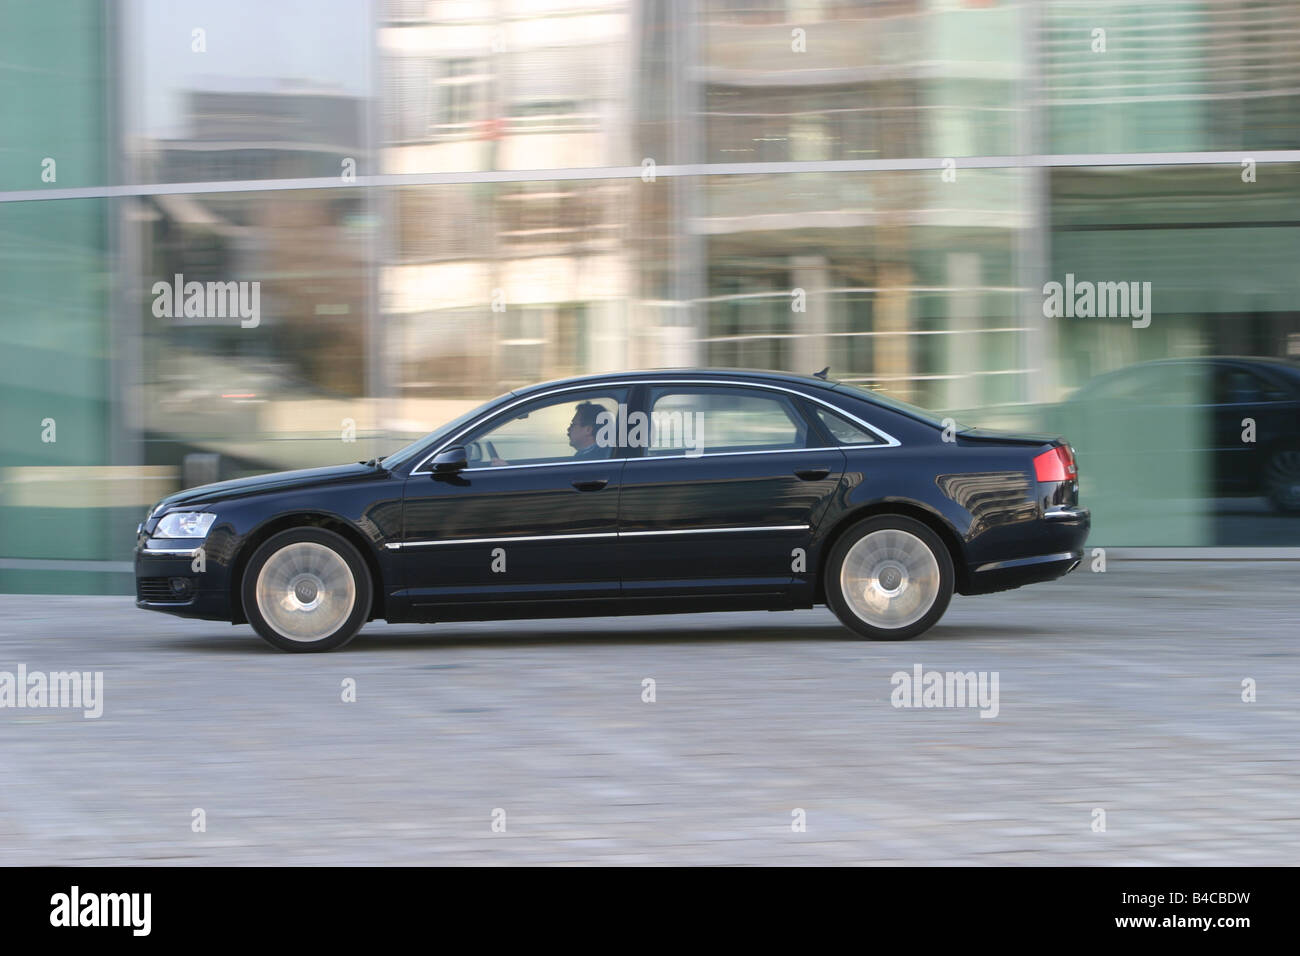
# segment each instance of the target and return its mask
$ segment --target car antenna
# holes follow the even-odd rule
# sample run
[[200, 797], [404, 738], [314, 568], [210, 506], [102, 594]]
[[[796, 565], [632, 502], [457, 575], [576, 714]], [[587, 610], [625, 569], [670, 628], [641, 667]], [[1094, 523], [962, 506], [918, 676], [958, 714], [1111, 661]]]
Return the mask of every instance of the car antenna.
[[828, 376], [829, 370], [829, 366], [827, 366], [814, 374], [815, 376], [826, 381]]

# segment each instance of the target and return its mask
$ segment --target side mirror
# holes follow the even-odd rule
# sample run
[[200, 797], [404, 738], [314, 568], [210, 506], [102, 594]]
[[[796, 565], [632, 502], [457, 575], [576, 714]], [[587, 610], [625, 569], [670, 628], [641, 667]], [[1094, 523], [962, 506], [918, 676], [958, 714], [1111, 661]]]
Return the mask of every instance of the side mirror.
[[468, 464], [466, 448], [462, 446], [454, 446], [443, 451], [434, 458], [432, 472], [436, 475], [454, 473], [466, 468]]

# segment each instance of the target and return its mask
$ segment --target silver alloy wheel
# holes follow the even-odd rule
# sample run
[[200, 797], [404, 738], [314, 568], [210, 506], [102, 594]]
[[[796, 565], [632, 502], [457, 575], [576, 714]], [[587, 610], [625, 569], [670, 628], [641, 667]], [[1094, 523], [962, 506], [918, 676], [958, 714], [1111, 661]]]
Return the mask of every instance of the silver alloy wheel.
[[906, 531], [895, 529], [884, 529], [866, 534], [850, 547], [841, 565], [839, 585], [844, 600], [855, 615], [872, 627], [889, 630], [907, 627], [922, 618], [932, 608], [940, 590], [940, 568], [935, 555], [922, 539]]
[[356, 600], [356, 584], [352, 571], [342, 556], [332, 549], [319, 543], [301, 541], [288, 544], [271, 555], [261, 569], [256, 580], [256, 597], [258, 609], [268, 625], [279, 635], [291, 641], [312, 642], [325, 638], [337, 631], [352, 614]]
[[1300, 509], [1300, 449], [1285, 449], [1274, 453], [1271, 457], [1266, 468], [1266, 482], [1270, 493], [1281, 506], [1291, 510]]

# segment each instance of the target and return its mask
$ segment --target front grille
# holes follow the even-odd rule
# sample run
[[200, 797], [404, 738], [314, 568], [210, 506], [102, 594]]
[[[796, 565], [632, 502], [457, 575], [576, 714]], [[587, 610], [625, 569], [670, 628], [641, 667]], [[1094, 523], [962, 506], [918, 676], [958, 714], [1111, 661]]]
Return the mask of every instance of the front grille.
[[181, 603], [187, 601], [191, 595], [179, 596], [172, 590], [169, 577], [147, 577], [137, 579], [137, 600], [156, 603]]

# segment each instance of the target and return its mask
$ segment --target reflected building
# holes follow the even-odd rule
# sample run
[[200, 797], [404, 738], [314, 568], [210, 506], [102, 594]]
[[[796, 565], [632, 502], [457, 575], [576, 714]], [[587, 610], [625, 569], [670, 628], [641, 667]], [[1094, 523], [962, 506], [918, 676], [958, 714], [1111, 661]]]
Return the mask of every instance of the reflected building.
[[[327, 191], [271, 190], [255, 194], [236, 192], [161, 194], [140, 200], [151, 227], [139, 242], [142, 274], [170, 279], [179, 274], [189, 281], [258, 281], [263, 308], [257, 324], [264, 334], [255, 337], [222, 316], [158, 318], [150, 307], [143, 316], [146, 334], [159, 345], [159, 357], [150, 367], [166, 379], [171, 372], [191, 378], [184, 365], [199, 362], [241, 366], [227, 371], [246, 382], [227, 381], [223, 391], [260, 398], [300, 399], [313, 394], [363, 399], [368, 394], [366, 322], [375, 267], [366, 196], [360, 188]], [[340, 179], [348, 165], [364, 168], [368, 160], [365, 100], [336, 93], [283, 88], [256, 92], [184, 91], [186, 136], [146, 142], [137, 155], [137, 167], [158, 182], [214, 183], [252, 179]], [[263, 367], [274, 385], [246, 388], [248, 367]], [[148, 430], [175, 435], [184, 433], [185, 425], [160, 423]], [[183, 413], [189, 418], [213, 410], [209, 405], [188, 403]], [[166, 396], [148, 407], [168, 407]]]
[[[550, 377], [637, 367], [722, 365], [830, 372], [979, 425], [1047, 428], [1057, 405], [1100, 374], [1150, 359], [1218, 353], [1300, 357], [1300, 155], [1300, 8], [1286, 0], [1149, 3], [1123, 0], [321, 0], [312, 18], [260, 2], [71, 1], [9, 8], [0, 38], [0, 82], [7, 137], [0, 151], [0, 395], [0, 590], [129, 590], [130, 533], [145, 506], [187, 480], [187, 462], [218, 460], [220, 475], [379, 456], [493, 394]], [[1156, 526], [1117, 520], [1104, 495], [1094, 499], [1097, 539], [1115, 545], [1300, 544], [1300, 527], [1264, 524], [1264, 505], [1186, 500]], [[154, 284], [180, 275], [197, 282], [259, 282], [261, 313], [254, 329], [222, 316], [160, 318], [152, 310]], [[1151, 318], [1044, 315], [1044, 284], [1068, 279], [1151, 283]], [[1196, 435], [1206, 402], [1190, 402], [1175, 432]], [[1172, 451], [1180, 474], [1204, 473], [1201, 451]], [[1146, 431], [1120, 422], [1115, 434], [1134, 444]], [[43, 441], [45, 419], [57, 422], [58, 441]]]
[[[636, 4], [620, 3], [389, 4], [377, 36], [384, 78], [382, 171], [396, 175], [449, 174], [462, 184], [395, 186], [387, 200], [394, 227], [382, 281], [383, 321], [397, 387], [410, 396], [482, 397], [530, 382], [597, 369], [624, 368], [629, 360], [629, 305], [635, 298], [636, 225], [629, 218], [632, 188], [619, 179], [535, 180], [527, 170], [626, 167], [633, 156], [631, 122], [638, 57], [632, 25]], [[467, 174], [488, 171], [520, 173], [505, 181], [477, 180]]]
[[[1027, 400], [1024, 329], [1017, 303], [1014, 273], [1018, 236], [1031, 225], [1017, 170], [983, 170], [917, 173], [906, 169], [907, 159], [1013, 154], [1018, 143], [1023, 65], [1017, 37], [1018, 8], [1007, 4], [940, 4], [921, 2], [738, 5], [719, 0], [703, 4], [698, 126], [711, 164], [799, 162], [814, 170], [710, 177], [703, 185], [698, 211], [683, 232], [699, 238], [708, 268], [699, 353], [703, 362], [811, 371], [829, 365], [837, 377], [874, 384], [908, 400], [953, 409]], [[831, 168], [838, 161], [881, 161], [879, 172], [843, 172]]]

